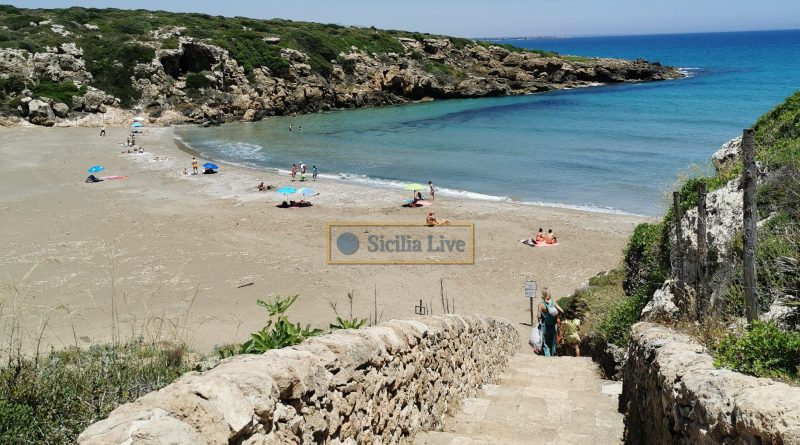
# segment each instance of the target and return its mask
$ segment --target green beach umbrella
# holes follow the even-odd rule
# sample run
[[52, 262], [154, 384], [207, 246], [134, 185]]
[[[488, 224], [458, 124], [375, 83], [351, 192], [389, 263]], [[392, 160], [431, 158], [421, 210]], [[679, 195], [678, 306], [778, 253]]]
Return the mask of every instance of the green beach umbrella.
[[423, 190], [427, 187], [423, 185], [418, 183], [410, 183], [405, 186], [404, 189], [412, 191]]

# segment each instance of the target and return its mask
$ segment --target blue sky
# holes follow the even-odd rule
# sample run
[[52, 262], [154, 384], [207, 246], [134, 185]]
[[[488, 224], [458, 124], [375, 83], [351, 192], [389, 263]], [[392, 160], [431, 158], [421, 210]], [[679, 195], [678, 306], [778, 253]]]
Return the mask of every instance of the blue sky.
[[288, 19], [409, 30], [468, 37], [513, 36], [543, 36], [670, 33], [780, 29], [800, 29], [800, 0], [672, 0], [656, 2], [647, 0], [573, 0], [569, 1], [511, 0], [403, 0], [390, 2], [378, 0], [284, 0], [280, 1], [204, 0], [143, 0], [133, 1], [105, 0], [91, 1], [69, 0], [0, 0], [19, 7], [50, 8], [74, 6], [157, 9], [186, 12], [200, 12], [217, 15]]

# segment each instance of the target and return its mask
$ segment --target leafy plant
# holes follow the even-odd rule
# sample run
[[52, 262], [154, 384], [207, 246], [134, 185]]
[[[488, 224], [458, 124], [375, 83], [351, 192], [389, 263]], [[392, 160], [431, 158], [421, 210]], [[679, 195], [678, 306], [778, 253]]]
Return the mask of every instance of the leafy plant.
[[285, 315], [285, 313], [297, 299], [298, 295], [283, 297], [276, 295], [271, 301], [257, 300], [258, 305], [267, 309], [269, 315], [266, 325], [259, 331], [251, 334], [251, 338], [242, 345], [242, 353], [260, 354], [272, 349], [277, 349], [301, 343], [307, 338], [319, 335], [324, 331], [312, 328], [307, 325], [304, 329], [299, 323], [295, 324], [291, 323]]
[[747, 374], [764, 377], [773, 377], [790, 379], [800, 381], [800, 332], [787, 332], [780, 329], [776, 323], [755, 321], [750, 324], [745, 332], [740, 335], [730, 334], [723, 338], [715, 352], [715, 365], [719, 367], [726, 367]]
[[36, 443], [51, 444], [74, 443], [79, 433], [90, 424], [106, 416], [116, 407], [165, 386], [190, 369], [185, 347], [181, 345], [136, 339], [125, 343], [93, 346], [87, 349], [72, 347], [39, 356], [25, 356], [18, 350], [2, 350], [0, 354], [3, 364], [0, 368], [0, 443]]
[[208, 72], [203, 72], [199, 73], [191, 73], [187, 74], [186, 79], [186, 89], [197, 89], [208, 88], [212, 86], [212, 82], [207, 76]]
[[41, 96], [50, 98], [57, 102], [62, 102], [72, 107], [72, 98], [83, 94], [87, 91], [86, 87], [79, 88], [70, 80], [66, 80], [68, 81], [60, 82], [42, 81], [32, 87], [32, 92], [35, 97]]
[[328, 325], [332, 330], [353, 329], [359, 329], [367, 323], [367, 319], [360, 319], [353, 316], [353, 311], [354, 291], [350, 291], [347, 295], [349, 304], [349, 318], [343, 319], [338, 312], [336, 303], [332, 302], [328, 302], [336, 315], [336, 323]]

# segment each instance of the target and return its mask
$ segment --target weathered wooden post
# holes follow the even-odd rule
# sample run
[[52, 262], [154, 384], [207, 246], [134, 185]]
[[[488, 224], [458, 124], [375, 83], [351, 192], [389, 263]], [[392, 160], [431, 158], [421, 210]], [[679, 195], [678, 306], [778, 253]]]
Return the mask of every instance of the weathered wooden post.
[[675, 229], [675, 239], [676, 239], [674, 247], [675, 252], [675, 277], [677, 281], [677, 291], [679, 299], [683, 299], [684, 282], [683, 237], [681, 223], [682, 214], [681, 213], [680, 192], [674, 190], [673, 195], [673, 213]]
[[757, 218], [758, 220], [756, 197], [757, 175], [757, 167], [755, 159], [755, 149], [753, 141], [753, 129], [747, 129], [743, 130], [742, 146], [744, 163], [743, 184], [743, 211], [744, 245], [743, 259], [744, 267], [744, 280], [746, 315], [748, 322], [759, 319], [759, 308], [757, 294], [756, 250], [757, 246]]
[[697, 242], [697, 247], [696, 312], [696, 319], [701, 320], [704, 314], [706, 301], [707, 297], [706, 293], [707, 285], [707, 231], [706, 220], [707, 216], [706, 207], [706, 202], [707, 188], [705, 182], [700, 182], [697, 186], [697, 198], [698, 218], [696, 234]]

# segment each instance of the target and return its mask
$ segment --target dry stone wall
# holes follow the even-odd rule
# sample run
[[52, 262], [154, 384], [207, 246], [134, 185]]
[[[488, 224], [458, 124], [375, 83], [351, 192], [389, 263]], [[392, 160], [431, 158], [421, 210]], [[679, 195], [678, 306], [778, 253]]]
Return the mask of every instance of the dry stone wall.
[[620, 398], [621, 410], [626, 413], [626, 444], [742, 444], [781, 445], [800, 444], [800, 389], [768, 379], [753, 377], [713, 367], [711, 355], [706, 354], [702, 346], [689, 337], [664, 327], [648, 323], [639, 323], [634, 326], [623, 376], [623, 392]]
[[189, 373], [168, 386], [114, 410], [109, 417], [90, 426], [79, 437], [78, 444], [244, 444], [248, 445], [320, 443], [337, 444], [373, 443], [378, 444], [400, 443], [419, 431], [440, 427], [445, 411], [457, 406], [462, 399], [476, 394], [482, 384], [495, 382], [520, 343], [515, 326], [506, 320], [488, 317], [451, 315], [390, 322], [368, 329], [341, 331], [314, 338], [294, 347], [270, 351], [262, 355], [241, 355], [224, 360], [220, 365], [203, 373]]

